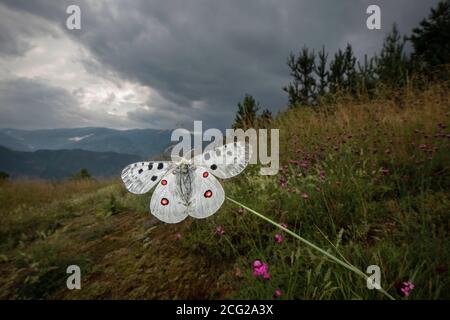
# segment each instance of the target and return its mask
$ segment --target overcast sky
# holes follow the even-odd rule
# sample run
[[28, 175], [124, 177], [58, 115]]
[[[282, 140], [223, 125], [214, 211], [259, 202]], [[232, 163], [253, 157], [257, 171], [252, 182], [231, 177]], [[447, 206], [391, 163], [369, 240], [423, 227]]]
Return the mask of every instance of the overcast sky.
[[[385, 35], [396, 21], [402, 33], [409, 33], [438, 1], [410, 0], [369, 1], [361, 0], [217, 0], [138, 0], [130, 1], [0, 0], [0, 126], [25, 129], [100, 126], [122, 129], [133, 128], [150, 128], [167, 129], [192, 126], [193, 120], [204, 120], [204, 127], [228, 128], [233, 121], [237, 103], [247, 93], [254, 95], [264, 108], [277, 112], [286, 108], [287, 96], [281, 88], [290, 81], [286, 58], [291, 51], [296, 52], [304, 45], [319, 50], [323, 44], [331, 53], [351, 42], [357, 55], [372, 54], [379, 49]], [[371, 3], [381, 6], [382, 30], [368, 30], [366, 26], [366, 9]], [[75, 3], [81, 7], [81, 30], [67, 30], [66, 25], [66, 7]]]

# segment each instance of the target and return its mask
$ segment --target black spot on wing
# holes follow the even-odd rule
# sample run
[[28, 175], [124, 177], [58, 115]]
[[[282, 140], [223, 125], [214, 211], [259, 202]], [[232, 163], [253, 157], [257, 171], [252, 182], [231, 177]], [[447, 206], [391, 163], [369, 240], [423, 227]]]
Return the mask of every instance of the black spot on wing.
[[148, 165], [148, 169], [151, 170], [153, 169], [153, 163], [151, 163]]
[[143, 171], [143, 169], [139, 169], [138, 172], [140, 175]]
[[217, 165], [215, 164], [214, 164], [209, 167], [213, 170], [216, 170], [217, 169]]
[[163, 163], [159, 163], [157, 169], [159, 170], [163, 169], [164, 165]]
[[158, 177], [156, 176], [152, 176], [151, 179], [152, 181], [156, 181]]

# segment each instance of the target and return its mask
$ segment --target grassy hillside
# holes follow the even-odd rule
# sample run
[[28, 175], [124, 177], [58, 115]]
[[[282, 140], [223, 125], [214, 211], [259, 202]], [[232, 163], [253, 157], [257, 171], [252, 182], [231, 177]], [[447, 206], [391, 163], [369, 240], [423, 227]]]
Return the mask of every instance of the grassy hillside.
[[[228, 202], [212, 217], [205, 220], [188, 219], [179, 225], [162, 224], [148, 214], [149, 195], [137, 196], [127, 193], [119, 180], [50, 183], [29, 181], [5, 182], [0, 186], [0, 298], [146, 298], [208, 298], [272, 299], [276, 289], [281, 290], [281, 299], [384, 299], [382, 294], [367, 289], [364, 281], [249, 213]], [[335, 104], [317, 111], [307, 108], [291, 110], [279, 116], [272, 127], [280, 128], [282, 169], [277, 176], [259, 176], [257, 166], [250, 167], [241, 175], [223, 183], [227, 195], [268, 216], [336, 255], [340, 254], [362, 270], [373, 264], [380, 266], [382, 273], [382, 286], [396, 298], [403, 299], [395, 290], [398, 283], [409, 280], [416, 284], [408, 299], [449, 299], [450, 225], [450, 101], [447, 87], [434, 86], [420, 92], [407, 89], [397, 95], [369, 101], [342, 98]], [[69, 291], [65, 285], [65, 267], [76, 263], [82, 268], [82, 290]], [[269, 264], [270, 280], [261, 280], [252, 275], [252, 263], [256, 258]], [[284, 237], [281, 243], [274, 240], [278, 232]]]

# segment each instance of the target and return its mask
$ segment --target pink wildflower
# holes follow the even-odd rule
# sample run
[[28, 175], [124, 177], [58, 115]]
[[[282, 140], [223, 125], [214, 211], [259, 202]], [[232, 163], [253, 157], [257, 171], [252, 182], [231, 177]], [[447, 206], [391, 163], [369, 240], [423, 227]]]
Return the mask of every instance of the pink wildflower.
[[256, 268], [260, 267], [262, 264], [263, 263], [259, 260], [255, 260], [253, 263], [253, 267]]
[[253, 263], [253, 276], [258, 277], [262, 277], [267, 280], [270, 279], [270, 275], [268, 272], [268, 268], [269, 270], [268, 264], [263, 262], [259, 260], [255, 260]]
[[275, 242], [278, 243], [282, 243], [283, 241], [283, 236], [280, 234], [276, 234], [275, 237]]
[[308, 164], [305, 162], [301, 162], [300, 164], [299, 162], [299, 166], [302, 168], [306, 168], [304, 169], [308, 168]]
[[414, 283], [411, 281], [405, 281], [398, 285], [398, 288], [399, 294], [405, 297], [408, 297], [411, 293], [411, 292], [415, 287]]
[[217, 226], [215, 230], [215, 233], [220, 236], [224, 234], [225, 232], [222, 226]]
[[275, 288], [274, 297], [276, 298], [280, 297], [282, 295], [282, 291], [278, 288], [276, 290]]
[[326, 175], [325, 171], [321, 170], [320, 172], [319, 170], [319, 177], [323, 179], [324, 179]]
[[180, 232], [177, 232], [175, 235], [175, 236], [177, 240], [181, 239], [182, 236]]
[[281, 187], [285, 188], [287, 185], [287, 181], [285, 177], [284, 176], [280, 176], [279, 181], [279, 182], [281, 186]]

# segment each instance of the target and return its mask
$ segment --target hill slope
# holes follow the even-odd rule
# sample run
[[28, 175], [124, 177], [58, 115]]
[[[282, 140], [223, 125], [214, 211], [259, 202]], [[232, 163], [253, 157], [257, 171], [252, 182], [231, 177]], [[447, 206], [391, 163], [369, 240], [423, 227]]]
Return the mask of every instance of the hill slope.
[[[385, 299], [378, 291], [367, 289], [365, 281], [279, 230], [227, 201], [215, 215], [206, 219], [188, 219], [177, 225], [161, 224], [148, 213], [150, 194], [138, 196], [127, 192], [119, 181], [70, 181], [61, 183], [29, 182], [4, 182], [0, 189], [0, 298], [96, 299], [195, 299], [235, 298], [254, 299], [274, 299], [275, 289], [282, 290], [279, 299]], [[397, 299], [450, 299], [449, 263], [450, 259], [450, 114], [448, 88], [432, 87], [420, 92], [405, 91], [392, 98], [367, 101], [344, 100], [319, 111], [306, 108], [293, 109], [279, 116], [272, 126], [280, 129], [280, 153], [282, 168], [278, 176], [260, 176], [258, 166], [249, 166], [243, 173], [229, 181], [221, 181], [228, 196], [287, 226], [291, 230], [336, 255], [340, 255], [362, 270], [373, 264], [381, 267], [381, 286]], [[82, 272], [82, 290], [66, 290], [66, 269], [69, 264], [80, 265]], [[270, 280], [253, 277], [251, 265], [256, 258], [268, 263]], [[397, 287], [408, 280], [416, 284], [409, 297], [404, 297]], [[277, 234], [282, 234], [282, 241], [274, 241]], [[220, 225], [222, 233], [215, 232]]]

